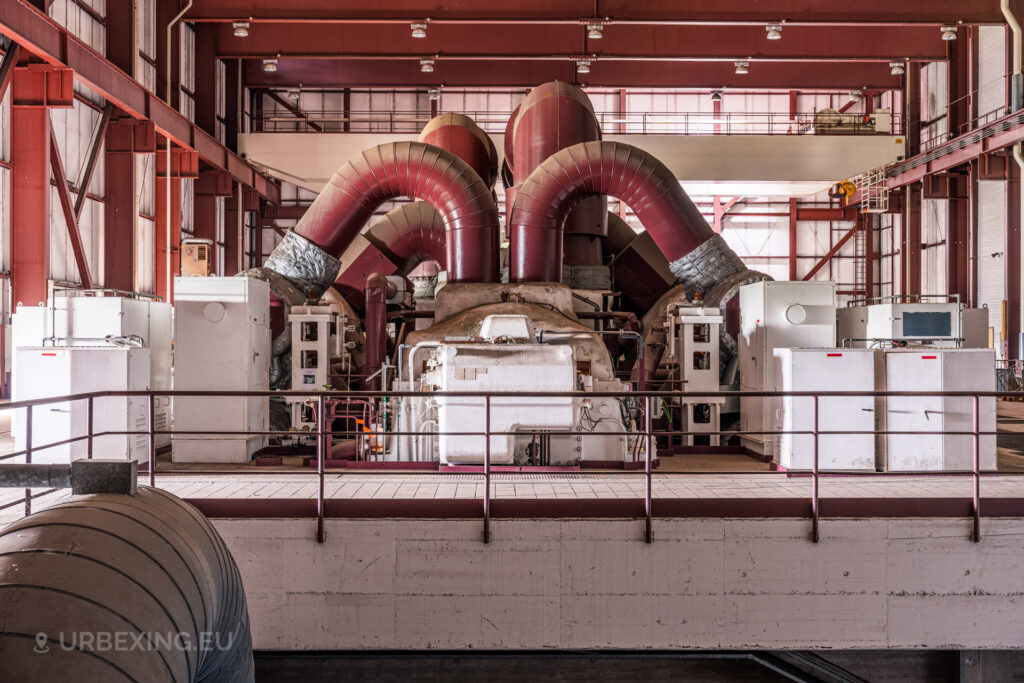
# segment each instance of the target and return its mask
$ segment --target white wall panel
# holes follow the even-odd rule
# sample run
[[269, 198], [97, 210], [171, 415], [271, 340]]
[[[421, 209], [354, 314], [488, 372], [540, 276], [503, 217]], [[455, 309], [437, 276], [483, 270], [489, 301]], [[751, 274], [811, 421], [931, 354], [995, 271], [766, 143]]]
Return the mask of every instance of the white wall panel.
[[982, 117], [1006, 106], [1006, 29], [1002, 26], [978, 26], [979, 36], [978, 88], [978, 115]]
[[999, 342], [1002, 330], [1002, 304], [1005, 294], [1005, 274], [1004, 270], [1006, 261], [1004, 237], [1005, 233], [1005, 199], [1006, 183], [1002, 181], [979, 181], [977, 197], [978, 205], [978, 236], [977, 240], [978, 304], [989, 308], [989, 326], [992, 330], [997, 355], [1002, 356], [1003, 348]]
[[155, 293], [155, 276], [154, 262], [155, 256], [155, 232], [156, 226], [155, 221], [140, 216], [136, 221], [135, 248], [135, 290], [144, 293]]
[[947, 200], [939, 200], [923, 199], [922, 204], [921, 229], [922, 237], [922, 244], [927, 245], [922, 254], [922, 294], [940, 294], [946, 292], [946, 244]]

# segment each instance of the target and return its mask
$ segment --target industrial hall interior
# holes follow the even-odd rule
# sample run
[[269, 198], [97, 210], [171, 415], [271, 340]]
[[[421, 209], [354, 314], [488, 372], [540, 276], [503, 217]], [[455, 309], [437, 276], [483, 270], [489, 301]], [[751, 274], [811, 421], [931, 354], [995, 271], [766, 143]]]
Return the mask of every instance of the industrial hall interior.
[[978, 683], [1024, 681], [1024, 287], [1021, 234], [1024, 157], [1024, 0], [714, 0], [0, 0], [0, 681], [290, 683], [332, 681]]

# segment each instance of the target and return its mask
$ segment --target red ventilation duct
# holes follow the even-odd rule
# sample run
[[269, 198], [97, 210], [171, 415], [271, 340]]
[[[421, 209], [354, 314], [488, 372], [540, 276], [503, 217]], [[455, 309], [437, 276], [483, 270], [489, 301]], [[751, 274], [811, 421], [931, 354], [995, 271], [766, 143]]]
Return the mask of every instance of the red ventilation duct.
[[745, 282], [768, 278], [762, 274], [749, 271], [719, 235], [715, 234], [684, 191], [672, 172], [649, 153], [627, 144], [597, 141], [578, 144], [560, 151], [543, 162], [520, 188], [511, 216], [510, 277], [511, 281], [561, 281], [561, 262], [544, 257], [560, 248], [564, 218], [576, 203], [591, 195], [607, 195], [619, 198], [631, 208], [669, 262], [671, 271], [690, 293], [695, 289], [702, 291], [706, 297], [723, 296]]
[[445, 113], [432, 118], [422, 130], [418, 138], [420, 142], [433, 145], [452, 152], [471, 166], [490, 188], [494, 186], [498, 170], [498, 157], [492, 140], [470, 117], [455, 113]]
[[366, 347], [365, 367], [368, 375], [375, 375], [365, 381], [365, 389], [369, 391], [380, 391], [382, 384], [382, 374], [381, 369], [387, 357], [387, 327], [386, 300], [395, 295], [397, 291], [394, 284], [378, 273], [374, 273], [367, 278], [365, 290], [366, 309], [365, 314]]
[[413, 202], [400, 205], [386, 214], [363, 235], [366, 239], [404, 273], [408, 273], [423, 261], [430, 260], [436, 261], [442, 269], [446, 268], [447, 259], [444, 221], [440, 214], [427, 202]]
[[368, 149], [339, 168], [295, 228], [295, 233], [313, 243], [328, 254], [340, 254], [357, 235], [376, 209], [385, 201], [402, 196], [419, 198], [429, 203], [442, 215], [447, 233], [447, 260], [449, 280], [453, 282], [496, 282], [499, 276], [498, 261], [499, 226], [497, 209], [491, 191], [470, 165], [451, 152], [420, 142], [398, 142]]

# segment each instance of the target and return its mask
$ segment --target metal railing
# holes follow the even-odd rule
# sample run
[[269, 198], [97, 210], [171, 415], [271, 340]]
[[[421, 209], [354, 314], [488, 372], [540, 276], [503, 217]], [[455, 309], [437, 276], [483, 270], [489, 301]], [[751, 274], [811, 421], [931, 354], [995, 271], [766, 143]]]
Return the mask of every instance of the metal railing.
[[[820, 540], [820, 477], [820, 439], [824, 436], [886, 435], [955, 436], [972, 437], [972, 466], [970, 470], [917, 471], [831, 470], [827, 473], [845, 476], [970, 476], [972, 481], [971, 507], [973, 521], [972, 540], [981, 541], [981, 477], [1024, 473], [981, 471], [980, 441], [983, 436], [995, 436], [1000, 432], [980, 429], [980, 401], [984, 398], [1023, 397], [1023, 392], [989, 391], [819, 391], [728, 391], [685, 393], [686, 400], [725, 398], [812, 398], [812, 428], [803, 430], [726, 430], [692, 431], [654, 428], [653, 401], [684, 397], [676, 391], [594, 392], [430, 392], [430, 398], [475, 398], [483, 401], [485, 418], [482, 431], [403, 431], [395, 429], [378, 433], [383, 436], [473, 436], [484, 438], [482, 465], [484, 492], [480, 509], [485, 544], [491, 537], [492, 469], [491, 437], [519, 433], [492, 430], [493, 400], [531, 398], [585, 399], [604, 398], [632, 399], [640, 403], [643, 429], [619, 431], [583, 432], [572, 430], [544, 430], [548, 436], [571, 436], [635, 437], [645, 443], [642, 466], [644, 478], [644, 542], [652, 543], [655, 512], [653, 490], [654, 451], [658, 437], [708, 436], [729, 437], [812, 435], [812, 464], [810, 470], [795, 470], [811, 476], [810, 506], [811, 540], [816, 543]], [[340, 400], [381, 401], [426, 396], [421, 392], [399, 391], [306, 392], [280, 391], [106, 391], [12, 402], [0, 406], [0, 411], [25, 410], [25, 448], [0, 456], [0, 462], [23, 456], [28, 464], [41, 450], [87, 441], [86, 458], [94, 457], [94, 441], [103, 436], [145, 435], [149, 441], [146, 468], [149, 486], [156, 486], [157, 475], [234, 476], [239, 472], [213, 469], [158, 469], [156, 436], [166, 434], [181, 436], [297, 436], [297, 432], [278, 430], [247, 431], [231, 430], [160, 430], [155, 427], [156, 397], [196, 398], [303, 397], [316, 402], [317, 431], [300, 433], [315, 438], [317, 542], [324, 542], [326, 464], [329, 452], [329, 439], [336, 436], [358, 437], [364, 434], [360, 429], [338, 430], [325, 423], [328, 402]], [[820, 430], [819, 400], [831, 398], [971, 398], [971, 430]], [[85, 434], [41, 445], [34, 442], [33, 413], [43, 405], [86, 402], [87, 425]], [[96, 399], [144, 397], [149, 405], [146, 430], [93, 430]], [[1, 510], [23, 503], [26, 516], [31, 514], [32, 500], [58, 491], [52, 488], [37, 494], [26, 488], [24, 498], [0, 506]], [[668, 472], [672, 476], [705, 476], [711, 474], [778, 474], [763, 470], [752, 472], [729, 471]], [[615, 475], [617, 470], [587, 471], [588, 476]], [[277, 475], [306, 474], [298, 471], [275, 471]]]
[[[877, 133], [873, 124], [862, 114], [829, 113], [749, 112], [673, 112], [600, 113], [596, 115], [604, 134], [678, 135], [900, 135], [902, 130], [902, 119], [899, 113], [891, 114], [891, 131]], [[428, 111], [345, 111], [335, 110], [303, 111], [300, 115], [282, 110], [266, 110], [259, 116], [253, 118], [250, 125], [253, 132], [289, 132], [418, 133], [432, 118]], [[482, 130], [491, 133], [504, 133], [512, 112], [468, 111], [463, 113], [473, 119]]]

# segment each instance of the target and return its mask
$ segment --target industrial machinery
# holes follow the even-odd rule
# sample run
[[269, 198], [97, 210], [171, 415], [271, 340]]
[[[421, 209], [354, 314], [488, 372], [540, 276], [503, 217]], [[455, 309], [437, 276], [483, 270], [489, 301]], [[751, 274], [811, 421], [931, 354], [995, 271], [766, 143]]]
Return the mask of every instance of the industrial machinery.
[[[174, 388], [180, 391], [268, 391], [270, 348], [269, 315], [269, 287], [266, 282], [252, 278], [232, 277], [184, 277], [175, 279], [176, 302]], [[183, 396], [173, 401], [174, 427], [172, 457], [175, 462], [248, 462], [254, 453], [266, 445], [266, 436], [251, 433], [269, 430], [269, 397], [213, 397]], [[191, 432], [218, 432], [241, 432], [235, 435], [196, 434]]]
[[[814, 281], [803, 282], [772, 281], [753, 283], [740, 288], [740, 308], [739, 367], [742, 391], [782, 391], [782, 361], [775, 356], [775, 350], [782, 348], [830, 348], [834, 345], [836, 324], [835, 283]], [[782, 408], [779, 398], [743, 396], [741, 400], [741, 444], [755, 452], [769, 457], [774, 454], [775, 439], [764, 432], [775, 431], [776, 413]]]
[[[333, 387], [332, 380], [332, 366], [345, 376], [351, 372], [351, 358], [346, 341], [347, 318], [329, 305], [292, 307], [288, 316], [291, 332], [291, 387], [293, 391], [318, 391]], [[291, 428], [297, 431], [314, 431], [316, 427], [316, 415], [310, 402], [304, 397], [289, 396], [285, 399], [291, 408]]]
[[857, 348], [899, 346], [923, 346], [937, 348], [989, 348], [988, 309], [974, 309], [963, 306], [957, 295], [914, 295], [885, 297], [852, 302], [837, 311], [837, 341], [840, 346]]
[[[680, 410], [680, 432], [718, 432], [721, 420], [721, 408], [725, 401], [723, 397], [701, 396], [700, 392], [718, 392], [720, 388], [720, 328], [725, 321], [719, 308], [708, 308], [698, 304], [676, 303], [670, 307], [665, 322], [667, 340], [662, 362], [675, 370], [672, 379], [680, 395], [672, 401]], [[692, 434], [684, 438], [684, 445], [693, 445], [700, 439], [706, 440], [706, 445], [718, 446], [721, 440], [717, 434], [696, 437]]]
[[[172, 354], [173, 310], [171, 305], [151, 298], [134, 296], [110, 290], [69, 290], [57, 290], [47, 306], [33, 307], [20, 306], [12, 317], [12, 343], [14, 358], [16, 396], [27, 397], [30, 390], [33, 398], [68, 394], [56, 388], [65, 382], [55, 378], [51, 381], [45, 365], [35, 369], [44, 372], [30, 382], [24, 377], [18, 381], [19, 349], [51, 348], [86, 348], [115, 350], [128, 348], [148, 350], [148, 368], [143, 381], [133, 372], [129, 383], [127, 374], [105, 377], [103, 372], [89, 370], [86, 365], [96, 359], [104, 368], [111, 361], [101, 360], [103, 354], [79, 354], [80, 360], [70, 361], [77, 374], [71, 381], [77, 392], [107, 390], [170, 389], [172, 385]], [[170, 396], [158, 396], [154, 401], [155, 423], [158, 430], [167, 430], [170, 425]], [[170, 445], [170, 435], [157, 436], [156, 447], [162, 449]], [[84, 406], [71, 406], [72, 411], [81, 411], [84, 428]], [[22, 430], [15, 415], [13, 427], [16, 433]], [[111, 405], [96, 405], [104, 411], [113, 409]], [[72, 434], [79, 437], [85, 431]]]

